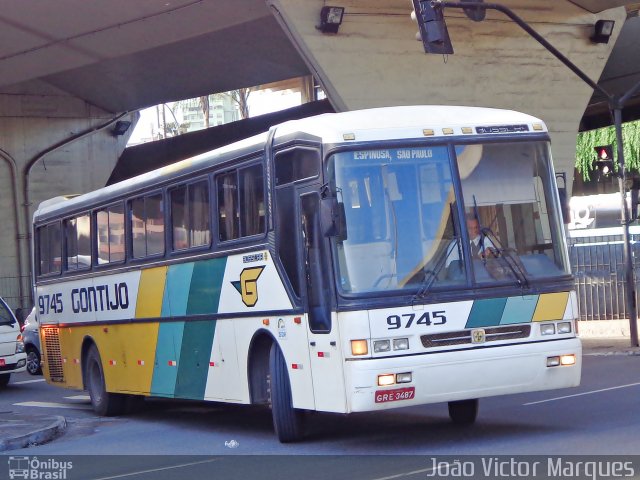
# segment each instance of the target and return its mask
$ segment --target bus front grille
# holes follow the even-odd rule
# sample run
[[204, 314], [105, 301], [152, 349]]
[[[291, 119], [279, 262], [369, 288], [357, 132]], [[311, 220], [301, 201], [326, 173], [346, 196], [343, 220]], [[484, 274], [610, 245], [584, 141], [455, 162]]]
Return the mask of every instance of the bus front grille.
[[[472, 337], [473, 330], [463, 330], [451, 332], [425, 335], [421, 336], [421, 342], [425, 348], [429, 348], [458, 345], [473, 344]], [[530, 334], [531, 330], [531, 325], [515, 325], [513, 326], [501, 326], [484, 328], [484, 341], [479, 343], [484, 343], [507, 340], [527, 338]]]
[[63, 365], [61, 353], [58, 329], [56, 328], [44, 328], [44, 336], [46, 351], [46, 359], [50, 376], [50, 380], [54, 382], [64, 382], [64, 378]]

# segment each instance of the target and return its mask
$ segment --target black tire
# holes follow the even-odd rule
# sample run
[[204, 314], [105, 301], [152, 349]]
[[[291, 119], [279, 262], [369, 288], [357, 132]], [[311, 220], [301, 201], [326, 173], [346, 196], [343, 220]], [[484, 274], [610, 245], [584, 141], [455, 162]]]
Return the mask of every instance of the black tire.
[[470, 425], [474, 423], [477, 417], [479, 403], [478, 399], [473, 399], [467, 400], [449, 402], [448, 405], [449, 416], [454, 424], [463, 425]]
[[8, 384], [10, 380], [11, 375], [10, 373], [8, 374], [0, 374], [0, 389], [1, 389], [5, 388]]
[[85, 362], [85, 374], [86, 384], [94, 411], [99, 415], [104, 416], [115, 416], [124, 413], [125, 407], [125, 395], [107, 392], [106, 389], [103, 369], [99, 353], [95, 345], [92, 345], [89, 350]]
[[42, 375], [41, 362], [41, 358], [39, 353], [36, 348], [32, 347], [27, 347], [27, 372], [32, 375]]
[[303, 436], [304, 431], [303, 426], [303, 412], [293, 408], [290, 382], [284, 357], [278, 345], [274, 343], [271, 347], [269, 360], [270, 372], [270, 381], [269, 390], [274, 428], [277, 436], [280, 442], [285, 443], [294, 442], [300, 440]]

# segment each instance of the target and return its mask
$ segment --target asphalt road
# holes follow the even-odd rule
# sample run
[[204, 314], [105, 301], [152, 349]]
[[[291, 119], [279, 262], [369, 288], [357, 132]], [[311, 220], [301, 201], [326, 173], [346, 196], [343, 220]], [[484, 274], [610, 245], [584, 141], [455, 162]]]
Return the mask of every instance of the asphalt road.
[[[3, 411], [65, 415], [69, 426], [64, 436], [48, 444], [5, 453], [15, 455], [138, 455], [151, 457], [128, 457], [114, 462], [107, 457], [99, 458], [85, 466], [89, 469], [81, 478], [205, 478], [205, 472], [217, 472], [216, 478], [299, 478], [301, 469], [305, 472], [304, 478], [348, 478], [352, 479], [426, 478], [431, 456], [464, 455], [632, 455], [640, 453], [640, 356], [584, 356], [582, 384], [579, 388], [481, 399], [478, 421], [472, 427], [457, 427], [450, 423], [445, 404], [400, 409], [385, 412], [350, 415], [313, 414], [308, 417], [308, 436], [303, 443], [281, 445], [272, 432], [270, 412], [264, 408], [193, 402], [147, 401], [142, 412], [127, 417], [101, 418], [94, 415], [83, 393], [55, 388], [26, 374], [15, 375], [9, 387], [1, 393], [0, 404]], [[207, 455], [211, 457], [174, 457], [170, 455]]]

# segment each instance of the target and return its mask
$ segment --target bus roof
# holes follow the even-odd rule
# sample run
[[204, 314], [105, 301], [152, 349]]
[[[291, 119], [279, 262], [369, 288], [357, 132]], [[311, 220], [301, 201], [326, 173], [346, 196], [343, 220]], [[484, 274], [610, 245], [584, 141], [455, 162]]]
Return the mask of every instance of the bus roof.
[[[277, 126], [276, 138], [299, 132], [308, 133], [321, 138], [324, 143], [344, 143], [348, 138], [357, 141], [367, 141], [412, 138], [420, 138], [426, 135], [425, 131], [434, 131], [428, 136], [473, 135], [482, 134], [476, 128], [493, 127], [503, 127], [527, 125], [530, 132], [536, 124], [536, 131], [547, 132], [546, 127], [542, 121], [535, 117], [515, 111], [478, 107], [452, 106], [400, 106], [396, 107], [384, 107], [338, 113], [330, 113], [287, 122]], [[506, 130], [502, 132], [493, 131], [489, 133], [516, 133]], [[462, 128], [471, 129], [471, 133], [463, 132]]]
[[[274, 142], [290, 137], [295, 134], [309, 134], [326, 144], [347, 143], [351, 141], [365, 141], [462, 136], [467, 138], [486, 133], [499, 134], [509, 134], [535, 131], [546, 132], [547, 128], [541, 120], [529, 115], [514, 111], [479, 107], [451, 106], [399, 106], [376, 108], [337, 113], [330, 113], [287, 122], [274, 126]], [[82, 195], [67, 199], [56, 197], [55, 201], [48, 200], [41, 203], [34, 215], [34, 221], [46, 220], [59, 213], [65, 214], [89, 208], [96, 203], [112, 198], [116, 199], [142, 189], [203, 170], [210, 166], [226, 162], [241, 156], [250, 156], [264, 149], [268, 136], [266, 132], [228, 145]]]

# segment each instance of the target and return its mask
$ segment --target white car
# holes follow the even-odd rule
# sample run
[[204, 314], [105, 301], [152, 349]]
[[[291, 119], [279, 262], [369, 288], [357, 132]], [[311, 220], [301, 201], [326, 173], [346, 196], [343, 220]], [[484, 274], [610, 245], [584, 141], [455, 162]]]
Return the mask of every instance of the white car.
[[22, 372], [26, 370], [27, 359], [21, 333], [19, 324], [12, 312], [2, 298], [0, 298], [0, 390], [8, 385], [12, 373]]

